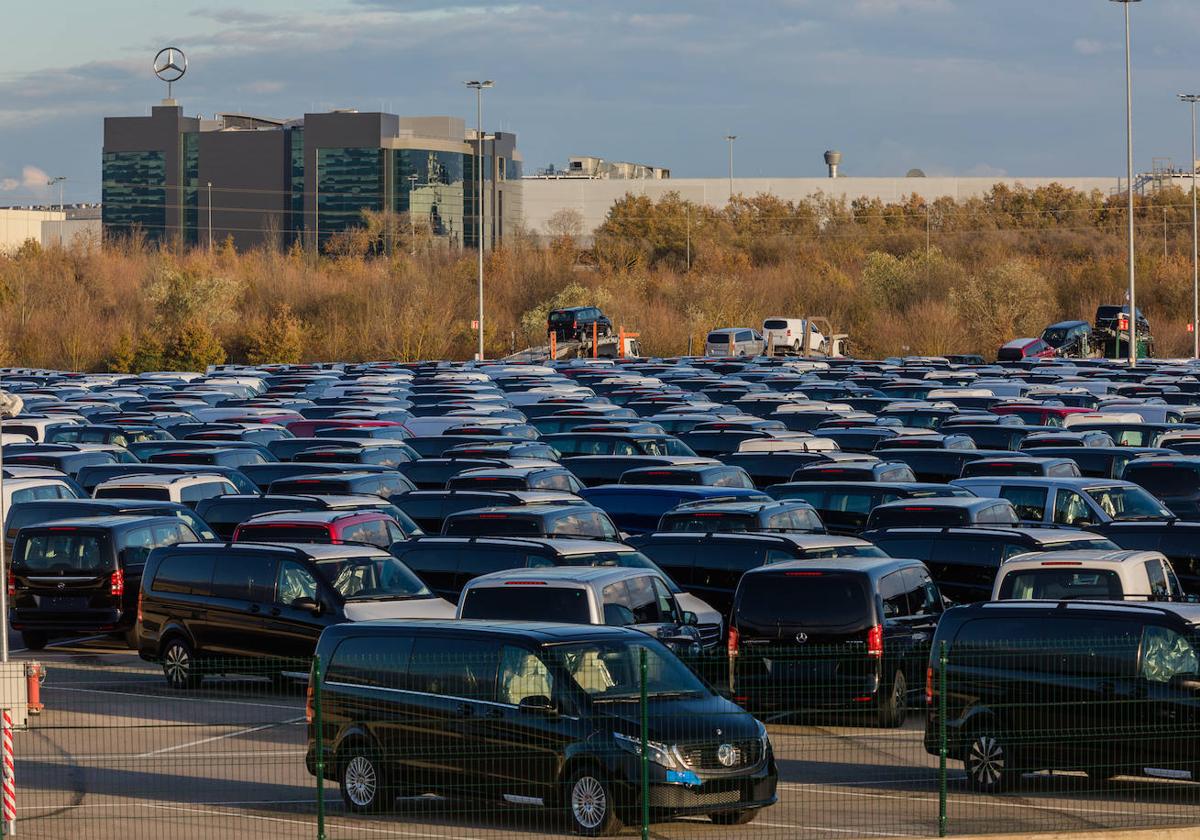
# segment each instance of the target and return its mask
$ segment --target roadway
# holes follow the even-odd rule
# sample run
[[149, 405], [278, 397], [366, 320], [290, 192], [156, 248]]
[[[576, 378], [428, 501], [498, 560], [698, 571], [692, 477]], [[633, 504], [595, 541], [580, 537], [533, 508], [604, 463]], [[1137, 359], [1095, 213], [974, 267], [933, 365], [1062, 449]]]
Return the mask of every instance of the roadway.
[[[196, 693], [169, 693], [160, 672], [108, 637], [61, 641], [35, 655], [49, 670], [42, 694], [47, 710], [15, 738], [20, 837], [101, 840], [315, 837], [315, 780], [304, 770], [304, 696], [301, 686], [277, 690], [264, 680], [209, 680]], [[651, 834], [659, 838], [796, 837], [824, 838], [937, 836], [937, 759], [924, 753], [920, 717], [914, 714], [902, 730], [885, 730], [818, 721], [770, 721], [770, 731], [781, 773], [780, 801], [747, 827], [720, 827], [700, 819], [654, 825]], [[1089, 791], [1087, 780], [1077, 773], [1029, 776], [1018, 793], [984, 797], [964, 789], [958, 764], [953, 762], [947, 807], [951, 834], [1186, 825], [1197, 821], [1200, 786], [1180, 780], [1120, 778], [1101, 792]], [[366, 818], [344, 814], [336, 786], [326, 788], [328, 840], [379, 838], [507, 838], [567, 835], [564, 823], [539, 811], [427, 798], [402, 801], [395, 814]], [[15, 657], [29, 657], [14, 638]]]

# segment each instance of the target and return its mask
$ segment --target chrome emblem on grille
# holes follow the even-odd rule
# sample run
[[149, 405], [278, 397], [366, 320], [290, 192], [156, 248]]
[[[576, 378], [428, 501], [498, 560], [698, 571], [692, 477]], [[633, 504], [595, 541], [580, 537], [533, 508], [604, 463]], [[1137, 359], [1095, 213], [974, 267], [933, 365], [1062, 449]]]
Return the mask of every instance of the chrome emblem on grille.
[[808, 641], [808, 637], [806, 633], [801, 632], [796, 634], [795, 637], [796, 642], [802, 644], [806, 643]]
[[60, 581], [57, 585], [57, 589], [60, 590], [64, 590], [65, 588], [65, 583], [61, 582]]
[[723, 744], [718, 747], [717, 754], [717, 758], [721, 765], [725, 767], [732, 767], [736, 763], [737, 757], [737, 751], [731, 744]]

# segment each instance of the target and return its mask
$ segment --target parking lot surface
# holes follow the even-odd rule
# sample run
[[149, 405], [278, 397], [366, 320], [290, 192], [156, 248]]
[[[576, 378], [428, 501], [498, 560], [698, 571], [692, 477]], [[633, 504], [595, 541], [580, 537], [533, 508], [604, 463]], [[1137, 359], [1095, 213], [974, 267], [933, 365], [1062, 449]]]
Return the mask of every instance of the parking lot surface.
[[[208, 680], [200, 690], [184, 694], [168, 691], [160, 671], [105, 636], [59, 642], [36, 655], [49, 672], [41, 693], [47, 710], [16, 736], [19, 836], [39, 838], [207, 838], [316, 837], [316, 781], [305, 771], [304, 687], [299, 683], [278, 691], [262, 680]], [[820, 721], [772, 720], [770, 730], [781, 774], [779, 802], [747, 827], [716, 826], [701, 818], [654, 824], [655, 837], [924, 837], [938, 834], [937, 760], [922, 747], [922, 721], [916, 713], [897, 731]], [[1085, 776], [1077, 774], [1037, 774], [1012, 795], [984, 796], [966, 790], [952, 762], [947, 808], [950, 833], [1029, 832], [1188, 824], [1200, 802], [1200, 787], [1174, 779], [1118, 778], [1102, 795], [1088, 790]], [[325, 786], [327, 838], [507, 838], [569, 835], [566, 823], [545, 812], [439, 799], [402, 800], [395, 812], [378, 818], [345, 814], [336, 786]], [[14, 637], [16, 657], [29, 657]]]

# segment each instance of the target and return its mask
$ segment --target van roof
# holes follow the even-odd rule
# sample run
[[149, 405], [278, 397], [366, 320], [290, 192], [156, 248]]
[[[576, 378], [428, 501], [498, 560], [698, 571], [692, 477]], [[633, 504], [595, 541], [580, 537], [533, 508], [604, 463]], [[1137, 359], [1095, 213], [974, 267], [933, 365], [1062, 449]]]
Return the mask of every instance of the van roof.
[[626, 544], [608, 541], [566, 538], [516, 537], [465, 537], [430, 535], [410, 540], [404, 545], [415, 549], [432, 545], [491, 546], [528, 549], [532, 547], [542, 547], [552, 550], [561, 555], [568, 556], [601, 552], [634, 553], [636, 549]]
[[98, 486], [103, 488], [116, 487], [160, 487], [187, 486], [219, 480], [227, 481], [223, 475], [203, 471], [198, 473], [176, 474], [139, 474], [116, 477], [103, 482]]
[[784, 573], [800, 571], [823, 572], [859, 572], [874, 577], [904, 568], [923, 566], [920, 560], [897, 558], [857, 558], [807, 559], [785, 561], [752, 568], [744, 573], [743, 578], [753, 574]]
[[231, 551], [275, 554], [286, 552], [294, 556], [307, 556], [317, 560], [357, 557], [377, 557], [387, 554], [382, 549], [356, 544], [332, 544], [275, 542], [271, 543], [248, 542], [230, 543], [183, 543], [163, 549], [166, 551], [193, 550], [209, 553], [220, 554]]
[[1033, 568], [1043, 566], [1083, 566], [1104, 568], [1117, 567], [1126, 564], [1164, 558], [1158, 551], [1123, 550], [1073, 550], [1042, 552], [1032, 552], [1014, 556], [1003, 561], [1004, 570], [1017, 566]]
[[648, 637], [640, 631], [615, 626], [522, 621], [475, 620], [428, 620], [377, 619], [363, 622], [350, 622], [327, 627], [321, 637], [341, 638], [351, 636], [385, 634], [389, 635], [407, 632], [426, 633], [431, 632], [450, 635], [475, 636], [487, 639], [518, 639], [544, 644], [562, 644], [593, 641], [645, 641]]
[[121, 514], [119, 515], [107, 515], [85, 516], [26, 526], [20, 530], [24, 532], [73, 529], [120, 529], [151, 524], [185, 524], [173, 515], [143, 515]]
[[1004, 601], [990, 601], [952, 607], [944, 615], [964, 619], [975, 613], [999, 611], [1031, 613], [1046, 618], [1081, 612], [1104, 614], [1114, 617], [1176, 616], [1189, 624], [1200, 625], [1200, 604], [1083, 601], [1085, 600], [1050, 601], [1008, 600]]
[[661, 578], [660, 574], [649, 568], [638, 568], [575, 566], [563, 566], [550, 568], [502, 570], [478, 576], [466, 584], [467, 589], [482, 586], [500, 587], [506, 585], [506, 581], [518, 581], [526, 583], [541, 582], [592, 584], [605, 584], [626, 579], [651, 576]]

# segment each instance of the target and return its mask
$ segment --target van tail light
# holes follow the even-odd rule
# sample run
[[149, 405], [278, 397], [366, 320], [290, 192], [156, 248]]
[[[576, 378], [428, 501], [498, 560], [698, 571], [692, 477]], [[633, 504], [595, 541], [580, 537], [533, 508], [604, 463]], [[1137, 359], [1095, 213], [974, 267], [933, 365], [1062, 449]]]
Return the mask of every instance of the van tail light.
[[7, 576], [7, 595], [11, 598], [16, 596], [16, 580], [14, 572], [10, 570]]
[[933, 670], [932, 666], [928, 666], [926, 671], [925, 690], [925, 696], [926, 704], [931, 706], [933, 702]]
[[729, 630], [727, 645], [727, 650], [728, 656], [733, 657], [738, 656], [739, 642], [739, 632], [736, 627], [731, 626]]
[[110, 580], [110, 595], [114, 597], [121, 597], [124, 595], [125, 587], [124, 575], [123, 570], [119, 569], [111, 573]]
[[873, 657], [882, 657], [883, 653], [883, 629], [882, 625], [875, 625], [868, 630], [867, 639], [867, 655]]
[[137, 605], [137, 622], [140, 623], [143, 621], [143, 594], [140, 590], [138, 594]]
[[313, 681], [311, 677], [308, 683], [306, 692], [305, 715], [306, 724], [312, 724], [315, 718], [314, 703], [314, 688]]

